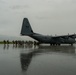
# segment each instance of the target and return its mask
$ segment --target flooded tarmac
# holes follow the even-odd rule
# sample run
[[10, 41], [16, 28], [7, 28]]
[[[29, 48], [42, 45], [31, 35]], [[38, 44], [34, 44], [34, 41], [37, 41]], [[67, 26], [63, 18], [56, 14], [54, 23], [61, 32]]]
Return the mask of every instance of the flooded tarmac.
[[38, 46], [26, 45], [22, 47], [18, 46], [20, 47], [16, 47], [12, 45], [4, 46], [5, 45], [0, 45], [0, 75], [76, 75], [76, 45], [72, 46], [65, 45], [61, 46], [43, 46], [45, 45]]

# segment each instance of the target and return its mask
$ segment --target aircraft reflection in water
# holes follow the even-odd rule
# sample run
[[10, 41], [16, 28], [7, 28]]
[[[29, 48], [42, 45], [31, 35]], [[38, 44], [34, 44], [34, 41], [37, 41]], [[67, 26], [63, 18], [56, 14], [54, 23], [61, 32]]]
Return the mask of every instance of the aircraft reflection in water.
[[[55, 47], [51, 46], [53, 47], [47, 46], [39, 46], [37, 47], [32, 50], [30, 48], [31, 52], [25, 53], [21, 53], [20, 56], [21, 65], [22, 71], [27, 71], [28, 68], [30, 64], [33, 57], [34, 56], [35, 56], [45, 53], [53, 53], [51, 52], [56, 53], [60, 53], [71, 54], [75, 54], [75, 47], [73, 46], [53, 46]], [[30, 47], [28, 46], [27, 46], [28, 48]]]
[[31, 61], [33, 55], [32, 54], [32, 53], [25, 54], [23, 53], [20, 55], [21, 67], [23, 71], [25, 70], [26, 71]]

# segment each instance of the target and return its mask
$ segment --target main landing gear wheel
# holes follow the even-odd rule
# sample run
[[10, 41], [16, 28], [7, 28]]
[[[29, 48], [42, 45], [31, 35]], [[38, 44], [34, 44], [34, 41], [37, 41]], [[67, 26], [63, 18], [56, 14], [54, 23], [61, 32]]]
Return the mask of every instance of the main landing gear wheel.
[[73, 43], [70, 45], [73, 46]]
[[50, 44], [50, 46], [60, 46], [60, 44]]

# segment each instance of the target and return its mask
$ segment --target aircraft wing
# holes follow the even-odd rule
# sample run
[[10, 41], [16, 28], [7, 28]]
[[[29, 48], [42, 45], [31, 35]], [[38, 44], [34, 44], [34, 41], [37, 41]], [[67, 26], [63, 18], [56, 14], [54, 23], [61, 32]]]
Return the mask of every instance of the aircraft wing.
[[54, 36], [51, 38], [55, 39], [62, 38], [66, 39], [70, 37], [71, 38], [76, 38], [76, 34], [71, 34], [73, 35], [66, 35], [58, 36]]

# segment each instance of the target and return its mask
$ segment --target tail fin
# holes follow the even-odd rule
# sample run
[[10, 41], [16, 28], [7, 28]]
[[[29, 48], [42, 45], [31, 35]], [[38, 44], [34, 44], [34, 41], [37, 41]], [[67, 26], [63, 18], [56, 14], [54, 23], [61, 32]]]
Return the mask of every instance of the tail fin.
[[24, 18], [23, 21], [21, 32], [21, 35], [29, 35], [33, 34], [33, 31], [27, 18]]

